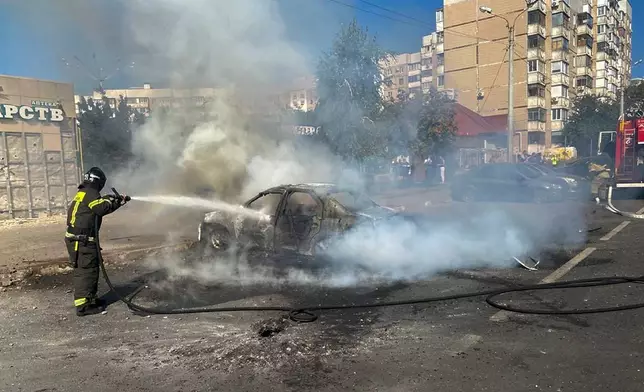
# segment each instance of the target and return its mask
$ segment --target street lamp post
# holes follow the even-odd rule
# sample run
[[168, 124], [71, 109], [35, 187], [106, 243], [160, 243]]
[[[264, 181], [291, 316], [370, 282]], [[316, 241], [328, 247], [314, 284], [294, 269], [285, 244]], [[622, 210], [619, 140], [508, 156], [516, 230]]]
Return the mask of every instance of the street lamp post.
[[508, 162], [512, 163], [514, 160], [513, 148], [514, 126], [514, 85], [513, 81], [514, 67], [515, 29], [516, 22], [521, 15], [532, 5], [536, 3], [539, 0], [526, 0], [527, 7], [517, 14], [512, 23], [505, 17], [493, 13], [491, 8], [483, 6], [479, 7], [480, 11], [502, 19], [506, 21], [506, 25], [508, 29], [508, 50], [509, 54], [508, 59], [508, 104], [507, 135], [507, 156]]

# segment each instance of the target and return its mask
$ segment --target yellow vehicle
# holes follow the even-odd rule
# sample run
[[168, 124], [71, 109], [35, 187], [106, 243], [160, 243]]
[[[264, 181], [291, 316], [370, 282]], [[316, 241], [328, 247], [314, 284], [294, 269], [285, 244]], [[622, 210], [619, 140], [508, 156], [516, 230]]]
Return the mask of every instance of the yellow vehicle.
[[553, 148], [546, 149], [543, 154], [544, 160], [554, 162], [560, 163], [571, 160], [577, 158], [577, 151], [575, 147], [551, 147]]

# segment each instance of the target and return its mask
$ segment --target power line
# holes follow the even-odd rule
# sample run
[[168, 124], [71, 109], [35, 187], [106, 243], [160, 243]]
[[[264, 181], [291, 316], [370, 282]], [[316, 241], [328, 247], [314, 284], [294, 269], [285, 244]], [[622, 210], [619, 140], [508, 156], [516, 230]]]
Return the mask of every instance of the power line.
[[[377, 16], [397, 22], [411, 26], [418, 27], [422, 26], [417, 24], [412, 24], [406, 21], [398, 19], [385, 15], [381, 14], [362, 8], [349, 4], [343, 2], [338, 0], [326, 0], [349, 8], [355, 9], [369, 14]], [[423, 23], [423, 27], [432, 26]]]
[[430, 26], [424, 21], [416, 18], [385, 7], [375, 4], [365, 0], [358, 0], [361, 2], [371, 6], [399, 16], [424, 24]]
[[482, 106], [481, 105], [481, 110], [483, 110], [488, 99], [491, 94], [492, 90], [493, 90], [503, 64], [505, 63], [505, 59], [509, 51], [509, 48], [506, 48], [503, 58], [501, 62], [498, 67], [496, 75], [492, 83], [492, 87], [490, 89], [488, 94], [485, 99]]

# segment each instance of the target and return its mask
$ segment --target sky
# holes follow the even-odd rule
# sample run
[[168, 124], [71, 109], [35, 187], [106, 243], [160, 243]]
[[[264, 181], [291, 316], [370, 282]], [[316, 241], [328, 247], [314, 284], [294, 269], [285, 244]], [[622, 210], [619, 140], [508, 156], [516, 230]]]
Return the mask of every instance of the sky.
[[[116, 0], [0, 0], [0, 36], [12, 38], [3, 41], [4, 47], [0, 54], [0, 74], [73, 82], [78, 92], [88, 92], [95, 84], [94, 77], [100, 68], [104, 69], [103, 74], [112, 74], [117, 67], [121, 70], [105, 83], [106, 88], [138, 86], [151, 81], [142, 79], [142, 71], [132, 64], [134, 50], [127, 43], [127, 27], [123, 17], [123, 9]], [[422, 36], [435, 31], [435, 9], [442, 7], [443, 0], [265, 0], [277, 3], [285, 25], [287, 37], [314, 63], [323, 50], [327, 50], [339, 28], [355, 18], [373, 34], [385, 49], [400, 53], [420, 51]], [[644, 32], [639, 23], [633, 22], [633, 60], [644, 58]], [[633, 21], [644, 16], [644, 0], [631, 1], [633, 8]], [[633, 69], [633, 77], [644, 77], [644, 66]], [[74, 57], [78, 58], [84, 65], [80, 65]], [[379, 7], [395, 11], [389, 12]]]

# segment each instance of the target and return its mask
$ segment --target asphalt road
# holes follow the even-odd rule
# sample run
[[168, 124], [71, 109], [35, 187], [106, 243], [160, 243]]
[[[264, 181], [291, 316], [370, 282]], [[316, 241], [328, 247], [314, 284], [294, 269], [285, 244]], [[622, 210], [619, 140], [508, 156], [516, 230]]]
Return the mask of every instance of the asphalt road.
[[[120, 302], [111, 305], [107, 314], [79, 319], [72, 314], [69, 274], [31, 278], [25, 285], [0, 292], [0, 390], [7, 391], [195, 391], [320, 390], [429, 391], [644, 391], [644, 331], [641, 326], [643, 310], [581, 316], [532, 316], [502, 313], [486, 305], [482, 298], [421, 305], [325, 312], [312, 324], [296, 324], [280, 320], [282, 312], [217, 313], [142, 317], [131, 314]], [[518, 267], [462, 269], [445, 272], [417, 282], [379, 283], [332, 289], [267, 278], [263, 284], [222, 279], [205, 284], [205, 276], [215, 275], [211, 270], [193, 269], [191, 278], [168, 277], [152, 271], [151, 261], [111, 265], [109, 270], [124, 292], [130, 292], [145, 280], [149, 285], [135, 298], [143, 304], [261, 306], [371, 302], [443, 295], [523, 284], [604, 276], [643, 275], [642, 263], [644, 222], [623, 223], [623, 218], [589, 206], [468, 205], [456, 203], [429, 213], [437, 228], [446, 220], [467, 221], [475, 211], [511, 211], [512, 221], [541, 234], [557, 228], [584, 225], [593, 230], [585, 241], [576, 243], [563, 250], [554, 245], [540, 255], [542, 261], [537, 272]], [[609, 306], [640, 301], [644, 298], [643, 286], [634, 285], [607, 287], [508, 295], [509, 304], [551, 309]], [[155, 259], [157, 269], [187, 255], [172, 255]], [[644, 206], [642, 201], [620, 202], [622, 208], [635, 211]], [[281, 331], [267, 338], [258, 335], [267, 325]]]

